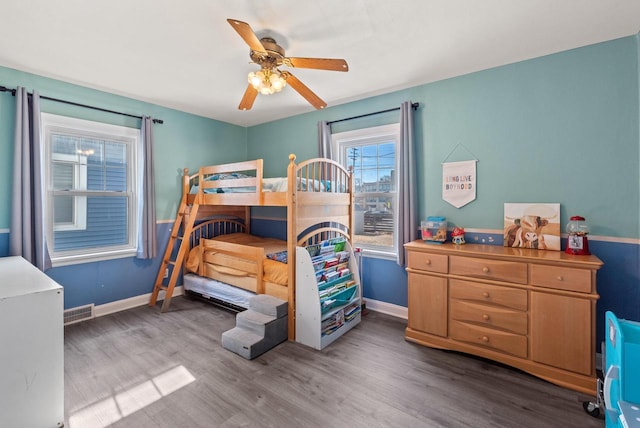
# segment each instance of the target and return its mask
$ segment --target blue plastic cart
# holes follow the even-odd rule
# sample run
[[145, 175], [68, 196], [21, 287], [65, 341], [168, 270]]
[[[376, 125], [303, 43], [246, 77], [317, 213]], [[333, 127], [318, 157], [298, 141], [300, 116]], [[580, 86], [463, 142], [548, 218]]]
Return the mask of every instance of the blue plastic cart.
[[605, 316], [605, 354], [604, 381], [598, 381], [599, 389], [596, 403], [588, 402], [583, 403], [585, 411], [595, 417], [600, 416], [600, 408], [603, 408], [607, 428], [640, 428], [640, 323], [626, 320], [618, 319], [612, 312], [608, 311]]

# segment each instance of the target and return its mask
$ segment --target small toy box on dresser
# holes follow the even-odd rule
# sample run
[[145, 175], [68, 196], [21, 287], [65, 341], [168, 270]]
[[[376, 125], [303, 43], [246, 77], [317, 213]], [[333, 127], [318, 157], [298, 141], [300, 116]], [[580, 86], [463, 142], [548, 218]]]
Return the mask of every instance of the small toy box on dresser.
[[447, 222], [445, 217], [435, 216], [427, 217], [427, 221], [421, 221], [421, 234], [422, 238], [425, 242], [436, 243], [442, 243], [446, 241], [447, 235]]
[[476, 244], [456, 245], [445, 243], [434, 247], [419, 240], [404, 245], [407, 253], [408, 291], [408, 323], [405, 334], [407, 340], [427, 346], [464, 352], [490, 359], [515, 367], [556, 384], [592, 395], [596, 393], [595, 338], [596, 303], [599, 297], [596, 290], [596, 273], [603, 263], [595, 256], [574, 256], [563, 252]]

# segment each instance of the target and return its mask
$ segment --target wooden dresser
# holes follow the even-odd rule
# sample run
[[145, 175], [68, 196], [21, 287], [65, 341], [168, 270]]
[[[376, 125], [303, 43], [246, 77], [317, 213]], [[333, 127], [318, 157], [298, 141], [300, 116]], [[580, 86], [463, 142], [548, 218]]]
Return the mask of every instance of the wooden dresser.
[[561, 386], [592, 395], [596, 394], [595, 343], [596, 303], [599, 296], [596, 290], [596, 273], [603, 263], [595, 256], [574, 256], [562, 252], [470, 244], [459, 246], [451, 244], [426, 244], [420, 240], [404, 245], [407, 253], [408, 291], [408, 325], [406, 329], [406, 340], [427, 346], [465, 352], [500, 362], [517, 368]]

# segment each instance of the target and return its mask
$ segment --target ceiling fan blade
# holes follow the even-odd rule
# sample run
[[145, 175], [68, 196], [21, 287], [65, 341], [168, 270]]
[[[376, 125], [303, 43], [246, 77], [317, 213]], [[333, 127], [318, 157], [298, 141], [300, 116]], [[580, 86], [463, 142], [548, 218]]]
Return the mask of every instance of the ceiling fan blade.
[[227, 19], [228, 22], [244, 40], [250, 48], [250, 50], [267, 53], [264, 47], [249, 25], [245, 22], [240, 21], [235, 19]]
[[310, 58], [299, 58], [294, 57], [290, 58], [284, 58], [283, 63], [291, 67], [301, 68], [316, 69], [335, 71], [341, 71], [345, 72], [349, 70], [347, 62], [343, 59]]
[[327, 104], [305, 85], [299, 80], [289, 72], [282, 72], [282, 75], [286, 77], [286, 82], [303, 97], [311, 104], [317, 109], [325, 108]]
[[252, 107], [258, 92], [251, 84], [249, 84], [238, 107], [239, 110], [250, 110]]

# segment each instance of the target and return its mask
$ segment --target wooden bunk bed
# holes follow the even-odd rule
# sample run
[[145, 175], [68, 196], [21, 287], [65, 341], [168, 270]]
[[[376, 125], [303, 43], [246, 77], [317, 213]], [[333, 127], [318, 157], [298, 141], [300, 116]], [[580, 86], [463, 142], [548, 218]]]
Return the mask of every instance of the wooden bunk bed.
[[[169, 307], [174, 288], [184, 269], [185, 262], [194, 248], [199, 248], [199, 255], [191, 263], [197, 265], [198, 275], [215, 279], [258, 294], [270, 294], [288, 301], [289, 340], [295, 340], [295, 305], [296, 247], [341, 234], [352, 243], [353, 225], [353, 183], [351, 173], [333, 160], [321, 158], [311, 159], [295, 164], [296, 155], [290, 154], [285, 182], [263, 177], [263, 159], [220, 165], [201, 167], [197, 174], [190, 175], [185, 168], [182, 181], [182, 196], [171, 234], [156, 280], [149, 305], [155, 306], [161, 291], [165, 292], [161, 312], [166, 311]], [[221, 235], [250, 232], [250, 208], [256, 206], [282, 206], [287, 208], [286, 271], [286, 286], [264, 279], [265, 250], [259, 246], [213, 239]], [[228, 274], [228, 269], [244, 271], [242, 275]], [[170, 275], [164, 279], [167, 269]]]

